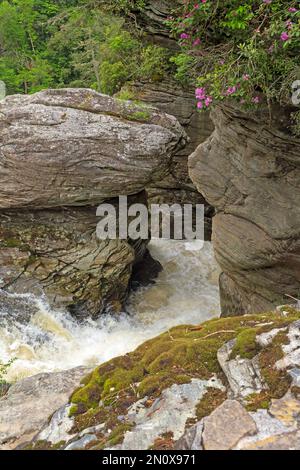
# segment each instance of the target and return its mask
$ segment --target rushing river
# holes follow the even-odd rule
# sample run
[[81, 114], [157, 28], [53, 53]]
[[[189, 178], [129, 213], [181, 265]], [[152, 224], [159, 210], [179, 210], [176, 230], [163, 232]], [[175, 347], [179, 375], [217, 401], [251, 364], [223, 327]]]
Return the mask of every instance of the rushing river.
[[7, 378], [12, 381], [42, 372], [58, 371], [82, 365], [94, 366], [111, 358], [131, 351], [144, 341], [174, 326], [181, 324], [197, 324], [205, 320], [219, 315], [218, 271], [210, 243], [205, 243], [203, 248], [199, 249], [198, 242], [189, 243], [159, 240], [151, 242], [150, 249], [153, 257], [159, 260], [164, 268], [157, 279], [156, 283], [146, 288], [142, 288], [130, 295], [125, 313], [117, 317], [108, 315], [96, 321], [88, 320], [84, 323], [79, 324], [67, 313], [50, 309], [42, 300], [28, 296], [30, 301], [34, 303], [36, 312], [27, 324], [21, 323], [12, 316], [0, 311], [0, 361], [5, 362], [14, 357], [15, 359], [9, 370]]

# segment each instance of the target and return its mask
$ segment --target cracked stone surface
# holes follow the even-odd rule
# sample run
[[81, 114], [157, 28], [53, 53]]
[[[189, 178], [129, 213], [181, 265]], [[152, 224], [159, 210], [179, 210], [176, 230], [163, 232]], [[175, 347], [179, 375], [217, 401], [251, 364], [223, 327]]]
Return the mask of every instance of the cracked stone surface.
[[232, 395], [234, 398], [241, 397], [245, 397], [249, 394], [262, 391], [264, 388], [261, 378], [256, 357], [252, 360], [238, 357], [234, 359], [229, 359], [234, 346], [235, 340], [228, 342], [218, 351], [217, 355], [218, 361], [229, 383]]
[[48, 417], [60, 407], [66, 403], [72, 390], [77, 387], [81, 379], [90, 370], [86, 368], [81, 367], [57, 373], [41, 374], [24, 379], [11, 386], [6, 395], [0, 399], [0, 449], [11, 449], [16, 447], [24, 442], [28, 441], [43, 427], [47, 424]]
[[[6, 211], [0, 213], [0, 288], [6, 287], [12, 293], [31, 293], [40, 297], [44, 292], [50, 305], [59, 308], [70, 308], [77, 316], [97, 316], [109, 303], [114, 311], [120, 311], [126, 298], [133, 265], [142, 260], [147, 250], [147, 240], [138, 240], [134, 243], [126, 240], [99, 240], [96, 236], [97, 219], [95, 207], [70, 208], [12, 212]], [[21, 315], [23, 307], [16, 307], [17, 300], [13, 299], [14, 305], [10, 306], [12, 300], [7, 297], [5, 303], [11, 311], [19, 310]], [[128, 202], [145, 202], [145, 194], [131, 197]], [[24, 312], [24, 320], [30, 318], [28, 307]], [[24, 304], [24, 300], [19, 299], [19, 303]]]
[[296, 321], [290, 325], [288, 333], [289, 344], [281, 346], [284, 353], [284, 357], [278, 361], [277, 360], [276, 367], [279, 369], [285, 369], [289, 367], [293, 367], [300, 364], [300, 321]]
[[289, 391], [283, 398], [276, 400], [273, 399], [271, 405], [269, 409], [269, 413], [276, 418], [282, 422], [287, 426], [297, 426], [297, 419], [300, 414], [300, 402], [292, 396]]
[[182, 437], [177, 441], [174, 448], [177, 450], [203, 450], [202, 441], [202, 436], [204, 424], [203, 420], [201, 420], [201, 421], [192, 426], [188, 429], [186, 431]]
[[[148, 185], [161, 179], [168, 173], [173, 155], [187, 142], [187, 136], [176, 118], [152, 108], [139, 107], [132, 103], [124, 102], [88, 89], [49, 89], [30, 95], [21, 95], [7, 96], [0, 104], [1, 149], [0, 158], [0, 170], [5, 178], [5, 184], [0, 187], [0, 208], [46, 208], [68, 206], [96, 205], [104, 200], [119, 196], [139, 193]], [[33, 174], [39, 174], [33, 184]]]
[[226, 400], [221, 406], [211, 413], [211, 415], [204, 419], [203, 444], [205, 450], [226, 450], [233, 449], [242, 438], [248, 435], [254, 434], [258, 431], [254, 420], [238, 401], [232, 400]]
[[128, 450], [132, 449], [137, 450], [148, 449], [154, 442], [156, 438], [167, 432], [173, 432], [173, 439], [178, 440], [184, 432], [187, 419], [195, 417], [195, 412], [196, 406], [205, 393], [208, 387], [214, 387], [223, 390], [224, 388], [221, 382], [214, 378], [207, 380], [192, 379], [191, 383], [178, 385], [176, 384], [163, 391], [161, 397], [156, 400], [150, 408], [147, 408], [134, 406], [133, 411], [129, 410], [130, 421], [135, 422], [135, 427], [130, 431], [126, 432], [123, 443], [116, 447], [121, 450]]
[[256, 425], [257, 429], [257, 434], [249, 437], [246, 437], [240, 440], [235, 448], [239, 450], [253, 446], [255, 446], [256, 442], [264, 442], [277, 436], [281, 436], [282, 434], [294, 432], [296, 429], [295, 425], [291, 426], [286, 424], [280, 420], [270, 415], [268, 411], [263, 409], [258, 410], [258, 411], [250, 413], [250, 414]]

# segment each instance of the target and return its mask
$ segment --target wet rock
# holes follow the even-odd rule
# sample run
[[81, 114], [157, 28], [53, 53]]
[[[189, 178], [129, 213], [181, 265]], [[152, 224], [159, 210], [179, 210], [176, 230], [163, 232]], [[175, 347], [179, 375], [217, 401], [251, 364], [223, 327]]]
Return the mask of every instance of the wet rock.
[[299, 185], [300, 171], [300, 140], [288, 133], [290, 108], [272, 108], [273, 122], [269, 126], [268, 110], [263, 108], [257, 113], [245, 113], [226, 104], [215, 109], [211, 114], [216, 130], [189, 158], [190, 176], [200, 192], [218, 212], [213, 221], [213, 241], [217, 260], [223, 271], [220, 281], [222, 314], [227, 316], [266, 311], [286, 302], [286, 293], [296, 298], [299, 292], [300, 276], [300, 219], [299, 215], [300, 195]]
[[148, 249], [143, 258], [140, 262], [134, 264], [130, 281], [130, 285], [133, 290], [140, 287], [144, 287], [148, 285], [153, 283], [159, 274], [163, 269], [159, 261], [153, 259]]
[[203, 444], [205, 450], [228, 450], [234, 448], [239, 441], [239, 440], [248, 435], [255, 434], [257, 430], [256, 425], [252, 417], [250, 416], [239, 402], [232, 400], [227, 400], [208, 417], [204, 419]]
[[[11, 292], [21, 294], [29, 292], [37, 296], [45, 294], [50, 306], [67, 308], [77, 317], [96, 316], [109, 306], [116, 311], [120, 311], [127, 294], [132, 270], [137, 254], [127, 240], [98, 240], [96, 236], [96, 225], [99, 220], [96, 216], [96, 208], [87, 207], [83, 208], [56, 210], [46, 210], [0, 213], [0, 263], [2, 267], [2, 287]], [[33, 314], [37, 306], [33, 299], [10, 296], [1, 293], [3, 301], [0, 311], [27, 319]], [[144, 239], [138, 253], [139, 257], [145, 252], [148, 241]], [[15, 244], [13, 257], [8, 244]]]
[[8, 315], [12, 321], [23, 322], [29, 322], [32, 316], [39, 311], [39, 307], [34, 301], [33, 296], [28, 294], [21, 295], [17, 295], [11, 294], [5, 291], [0, 289], [0, 325], [5, 322]]
[[[1, 151], [0, 158], [0, 170], [5, 181], [0, 190], [0, 208], [45, 208], [67, 206], [95, 205], [108, 198], [138, 193], [152, 183], [161, 179], [168, 174], [172, 157], [186, 142], [186, 135], [176, 118], [153, 109], [147, 109], [128, 102], [123, 102], [87, 89], [62, 89], [42, 91], [33, 95], [16, 95], [6, 97], [0, 104]], [[38, 175], [33, 184], [33, 174]]]
[[58, 373], [40, 374], [20, 381], [10, 387], [6, 395], [0, 399], [0, 449], [12, 449], [23, 443], [28, 441], [47, 423], [49, 415], [55, 412], [58, 408], [66, 403], [71, 392], [78, 385], [80, 380], [89, 371], [86, 368], [81, 367]]
[[237, 357], [233, 359], [230, 359], [236, 339], [224, 344], [219, 350], [217, 354], [218, 361], [229, 383], [232, 395], [234, 398], [241, 397], [245, 397], [250, 394], [262, 391], [265, 387], [262, 381], [260, 372], [257, 361], [257, 357], [251, 360], [249, 359]]

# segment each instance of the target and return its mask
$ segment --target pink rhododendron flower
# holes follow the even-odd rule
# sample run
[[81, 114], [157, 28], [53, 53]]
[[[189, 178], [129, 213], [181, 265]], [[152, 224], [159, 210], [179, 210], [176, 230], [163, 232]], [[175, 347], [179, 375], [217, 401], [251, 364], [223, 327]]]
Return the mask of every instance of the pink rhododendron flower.
[[234, 93], [236, 92], [237, 88], [236, 86], [231, 86], [233, 87], [228, 87], [227, 91], [226, 92], [227, 97], [229, 95], [235, 94]]
[[243, 80], [246, 81], [247, 81], [251, 78], [250, 77], [248, 74], [244, 74], [243, 76]]
[[200, 100], [197, 104], [198, 109], [202, 109], [203, 108], [203, 104]]
[[194, 40], [193, 45], [193, 46], [197, 46], [201, 44], [201, 40], [198, 38]]
[[195, 92], [196, 98], [200, 100], [204, 100], [206, 97], [206, 93], [204, 88], [202, 86], [201, 88], [197, 88]]
[[180, 38], [183, 39], [189, 39], [190, 35], [189, 37], [189, 34], [185, 33], [181, 33]]
[[292, 13], [297, 12], [297, 9], [293, 7], [291, 7], [287, 10]]
[[253, 103], [258, 104], [260, 102], [260, 98], [257, 96], [255, 97], [253, 97], [252, 100]]
[[213, 100], [211, 96], [209, 96], [205, 99], [205, 103], [206, 107], [210, 107], [209, 106], [212, 102]]
[[273, 1], [271, 0], [264, 0], [263, 1], [265, 4], [269, 4]]
[[283, 32], [281, 35], [281, 40], [283, 41], [287, 41], [289, 38], [289, 34], [287, 32]]

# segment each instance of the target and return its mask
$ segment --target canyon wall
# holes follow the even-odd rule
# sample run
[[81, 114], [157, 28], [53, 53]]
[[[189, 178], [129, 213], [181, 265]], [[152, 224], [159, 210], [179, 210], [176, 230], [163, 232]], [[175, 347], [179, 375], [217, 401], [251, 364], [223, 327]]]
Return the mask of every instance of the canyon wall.
[[213, 240], [216, 257], [223, 271], [220, 279], [221, 299], [223, 315], [250, 313], [271, 309], [276, 305], [290, 302], [288, 295], [299, 298], [300, 274], [300, 140], [294, 137], [289, 130], [289, 110], [278, 107], [272, 109], [272, 120], [271, 124], [269, 110], [265, 109], [255, 112], [243, 112], [228, 105], [213, 109], [211, 116], [215, 126], [213, 134], [190, 156], [189, 163], [191, 177], [198, 189], [217, 210], [217, 214], [213, 220]]

